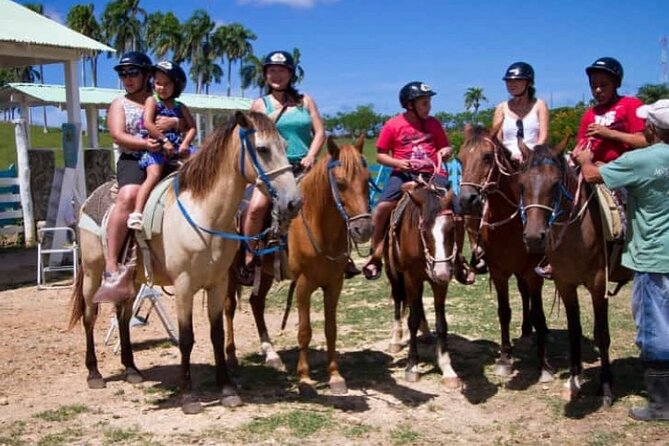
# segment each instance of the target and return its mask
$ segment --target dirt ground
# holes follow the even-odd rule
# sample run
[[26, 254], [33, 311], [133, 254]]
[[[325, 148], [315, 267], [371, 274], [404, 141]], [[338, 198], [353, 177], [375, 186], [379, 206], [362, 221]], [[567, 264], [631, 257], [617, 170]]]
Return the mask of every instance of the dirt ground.
[[[358, 349], [341, 349], [342, 373], [348, 378], [349, 394], [332, 396], [325, 385], [318, 386], [319, 396], [312, 400], [300, 399], [295, 383], [295, 311], [285, 334], [279, 334], [280, 312], [270, 312], [267, 322], [289, 371], [282, 373], [266, 368], [255, 353], [259, 347], [249, 305], [244, 304], [237, 325], [238, 356], [244, 358], [236, 376], [244, 406], [231, 410], [218, 405], [212, 383], [212, 356], [205, 308], [199, 294], [195, 301], [196, 342], [192, 358], [195, 386], [202, 390], [206, 407], [201, 415], [182, 415], [175, 392], [179, 360], [178, 348], [170, 345], [158, 318], [152, 315], [148, 326], [132, 328], [136, 362], [144, 374], [145, 381], [135, 386], [122, 381], [120, 358], [102, 341], [109, 326], [111, 307], [103, 306], [96, 328], [96, 345], [101, 372], [107, 381], [106, 389], [88, 390], [85, 379], [83, 327], [67, 332], [69, 290], [37, 291], [33, 285], [0, 292], [0, 445], [47, 444], [320, 444], [593, 444], [669, 444], [669, 425], [636, 423], [627, 418], [627, 408], [643, 401], [638, 384], [608, 410], [597, 410], [597, 397], [585, 397], [571, 416], [565, 415], [565, 403], [560, 397], [564, 378], [545, 385], [529, 382], [516, 385], [497, 379], [475, 358], [488, 355], [489, 343], [452, 335], [451, 348], [470, 360], [464, 391], [444, 392], [435, 373], [414, 384], [404, 381], [402, 362], [406, 351], [394, 357], [387, 352], [387, 340], [379, 341]], [[314, 331], [313, 375], [324, 384], [325, 380], [322, 327]], [[312, 428], [305, 424], [305, 414], [321, 424]], [[381, 328], [390, 327], [390, 304], [387, 319]], [[168, 308], [173, 312], [173, 301], [166, 297]], [[584, 386], [585, 392], [594, 393], [593, 386]], [[423, 365], [429, 371], [434, 362]]]

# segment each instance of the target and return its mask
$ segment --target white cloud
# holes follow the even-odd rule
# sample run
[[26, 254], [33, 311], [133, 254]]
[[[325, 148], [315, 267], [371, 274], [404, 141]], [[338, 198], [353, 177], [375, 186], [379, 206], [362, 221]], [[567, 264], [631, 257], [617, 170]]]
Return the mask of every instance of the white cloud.
[[248, 4], [257, 5], [283, 5], [295, 8], [311, 8], [315, 6], [319, 3], [333, 3], [340, 0], [237, 0], [238, 3], [244, 5]]

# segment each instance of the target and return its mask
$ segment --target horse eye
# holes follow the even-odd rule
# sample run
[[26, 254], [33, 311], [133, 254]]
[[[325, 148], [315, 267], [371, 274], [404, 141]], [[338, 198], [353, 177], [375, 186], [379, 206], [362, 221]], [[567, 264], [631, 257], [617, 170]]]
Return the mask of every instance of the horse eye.
[[258, 153], [262, 153], [264, 154], [269, 153], [270, 149], [268, 146], [260, 145], [258, 146], [256, 146], [256, 150]]
[[336, 180], [337, 188], [340, 190], [345, 190], [347, 186], [347, 184], [346, 180], [338, 178]]
[[488, 164], [491, 164], [493, 160], [493, 154], [489, 152], [483, 154], [483, 161]]

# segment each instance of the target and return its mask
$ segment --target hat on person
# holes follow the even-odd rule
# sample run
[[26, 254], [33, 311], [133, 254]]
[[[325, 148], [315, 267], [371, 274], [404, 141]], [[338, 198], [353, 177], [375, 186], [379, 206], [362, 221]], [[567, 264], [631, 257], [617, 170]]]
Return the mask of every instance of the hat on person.
[[638, 108], [636, 113], [638, 117], [645, 119], [652, 124], [657, 127], [665, 130], [669, 130], [669, 99], [661, 99], [650, 105], [644, 105]]

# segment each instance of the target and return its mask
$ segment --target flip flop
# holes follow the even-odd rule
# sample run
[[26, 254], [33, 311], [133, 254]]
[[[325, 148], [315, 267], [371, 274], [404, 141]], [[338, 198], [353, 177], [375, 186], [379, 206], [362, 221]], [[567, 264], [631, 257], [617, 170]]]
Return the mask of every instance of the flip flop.
[[456, 266], [455, 279], [460, 283], [464, 285], [471, 285], [475, 283], [476, 274], [470, 265], [463, 261], [461, 264]]
[[345, 279], [349, 279], [361, 274], [361, 271], [358, 269], [353, 261], [349, 259], [347, 263], [346, 268], [344, 274]]
[[382, 270], [382, 261], [378, 260], [372, 259], [363, 267], [362, 271], [364, 275], [367, 280], [377, 280], [381, 276]]

